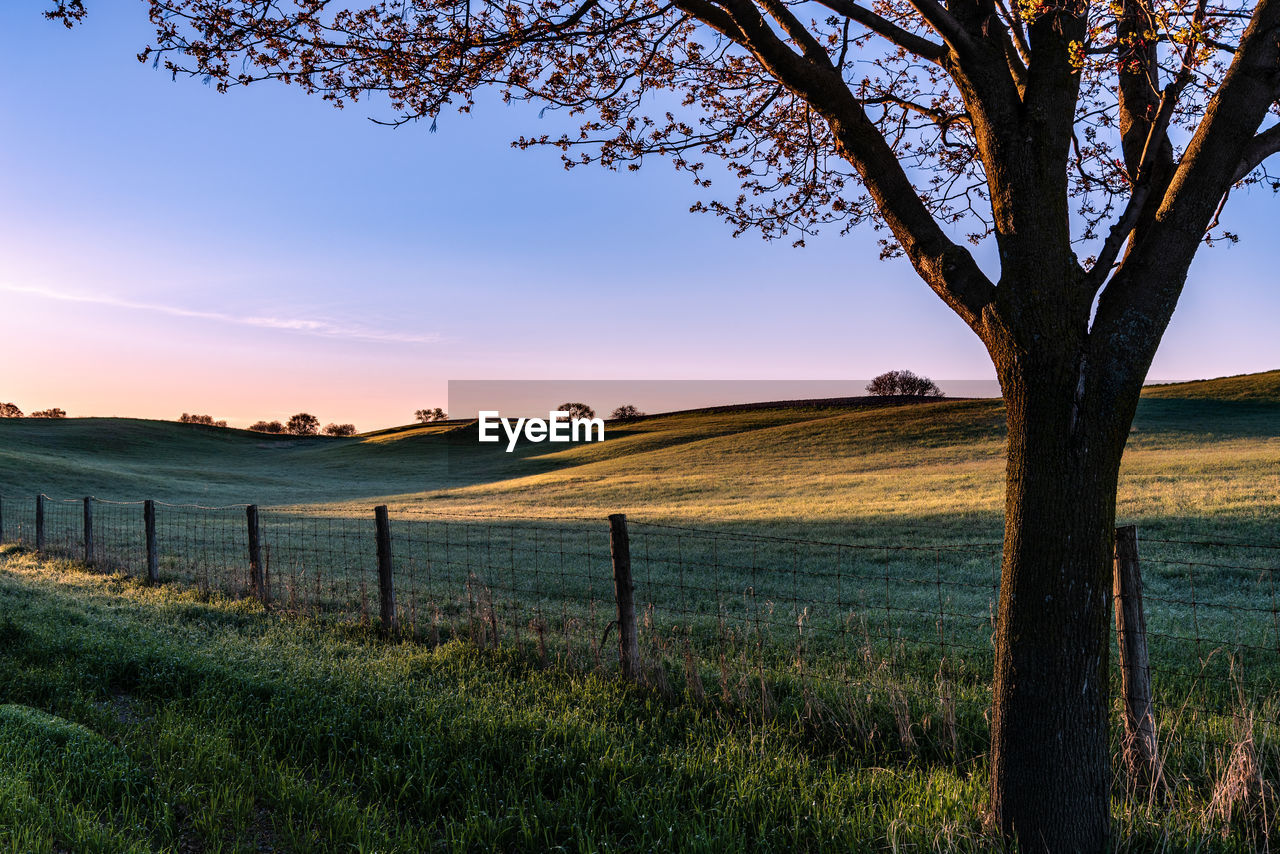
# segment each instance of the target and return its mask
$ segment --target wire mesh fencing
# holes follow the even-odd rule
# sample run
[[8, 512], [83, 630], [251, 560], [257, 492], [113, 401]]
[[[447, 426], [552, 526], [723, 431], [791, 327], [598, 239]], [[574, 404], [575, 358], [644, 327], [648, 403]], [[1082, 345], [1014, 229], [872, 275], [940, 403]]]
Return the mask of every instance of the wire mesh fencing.
[[527, 520], [417, 515], [393, 521], [398, 606], [403, 626], [415, 635], [437, 642], [448, 637], [465, 637], [483, 646], [505, 644], [532, 649], [540, 659], [572, 666], [610, 667], [617, 661], [603, 654], [605, 633], [616, 614], [607, 537], [602, 537], [600, 522]]
[[685, 692], [697, 697], [710, 695], [765, 711], [783, 706], [839, 727], [872, 747], [973, 753], [984, 748], [992, 660], [993, 602], [999, 579], [1001, 544], [985, 542], [926, 547], [849, 545], [640, 522], [630, 524], [638, 603], [643, 609], [645, 671], [661, 685], [678, 681]]
[[[154, 521], [157, 570], [160, 578], [192, 586], [203, 591], [218, 591], [238, 596], [250, 593], [247, 559], [246, 505], [210, 506], [154, 502]], [[146, 519], [142, 507], [134, 507], [136, 518], [131, 522], [136, 535], [132, 540], [121, 539], [122, 546], [128, 543], [123, 552], [134, 557], [134, 567], [142, 566], [146, 556]]]
[[[265, 511], [261, 514], [263, 582], [265, 586], [264, 598], [280, 609], [319, 615], [328, 613], [355, 617], [368, 624], [380, 613], [373, 517], [355, 518], [336, 516], [317, 516], [279, 511]], [[242, 559], [243, 566], [249, 567], [249, 560]]]
[[17, 501], [0, 499], [0, 543], [15, 543], [28, 547], [36, 547], [36, 531], [37, 501]]
[[1187, 539], [1140, 538], [1142, 581], [1154, 723], [1162, 773], [1171, 778], [1166, 783], [1186, 782], [1215, 785], [1215, 797], [1226, 797], [1222, 781], [1235, 782], [1236, 788], [1274, 786], [1280, 779], [1280, 606], [1275, 584], [1280, 567], [1280, 546]]
[[[612, 518], [505, 518], [439, 511], [355, 516], [334, 511], [41, 498], [34, 501], [0, 500], [0, 539], [118, 572], [234, 597], [254, 597], [275, 610], [352, 623], [434, 644], [458, 637], [484, 647], [514, 647], [546, 663], [623, 674], [663, 691], [752, 716], [790, 715], [875, 752], [978, 759], [988, 750], [995, 619], [1001, 568], [1001, 543], [858, 545], [624, 519], [625, 579]], [[1280, 781], [1280, 600], [1275, 587], [1280, 548], [1256, 544], [1139, 538], [1145, 630], [1153, 734], [1165, 783], [1211, 786], [1232, 775]], [[1127, 756], [1130, 720], [1119, 667], [1112, 667], [1114, 753]]]

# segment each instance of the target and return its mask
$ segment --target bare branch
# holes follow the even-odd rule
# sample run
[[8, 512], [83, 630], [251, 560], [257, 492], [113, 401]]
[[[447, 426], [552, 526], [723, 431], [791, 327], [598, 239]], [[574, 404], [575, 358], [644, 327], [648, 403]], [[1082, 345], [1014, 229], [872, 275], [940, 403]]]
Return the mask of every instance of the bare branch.
[[1234, 176], [1233, 183], [1240, 181], [1252, 172], [1269, 157], [1280, 152], [1280, 124], [1276, 124], [1254, 137], [1246, 147], [1244, 154]]
[[1031, 51], [1021, 19], [1013, 14], [1004, 0], [993, 0], [1011, 34], [1013, 41], [1016, 46], [1024, 67], [1029, 66], [1031, 61]]
[[936, 61], [946, 54], [945, 46], [917, 35], [895, 24], [872, 11], [850, 0], [817, 0], [820, 4], [858, 23], [897, 46], [926, 60]]
[[959, 54], [971, 54], [974, 49], [974, 42], [972, 37], [948, 10], [935, 0], [908, 0], [926, 22]]
[[806, 59], [816, 64], [834, 68], [830, 56], [813, 35], [795, 16], [782, 0], [756, 0], [783, 29], [791, 40], [800, 47]]

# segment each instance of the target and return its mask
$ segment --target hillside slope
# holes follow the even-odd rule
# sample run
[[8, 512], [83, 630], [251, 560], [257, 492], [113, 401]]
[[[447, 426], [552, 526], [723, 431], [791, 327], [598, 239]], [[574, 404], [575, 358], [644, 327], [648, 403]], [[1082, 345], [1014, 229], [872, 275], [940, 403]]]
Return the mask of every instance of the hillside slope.
[[1267, 372], [1229, 376], [1214, 379], [1155, 385], [1144, 388], [1143, 397], [1150, 398], [1207, 399], [1222, 401], [1253, 401], [1280, 402], [1280, 369]]
[[[606, 443], [574, 445], [522, 444], [513, 454], [475, 441], [475, 426], [455, 423], [398, 428], [351, 439], [297, 439], [183, 424], [122, 419], [0, 420], [0, 494], [13, 500], [42, 491], [53, 495], [229, 504], [247, 502], [310, 507], [319, 512], [365, 512], [373, 503], [386, 502], [397, 512], [451, 512], [598, 517], [621, 510], [644, 518], [769, 526], [770, 530], [813, 533], [827, 527], [846, 538], [866, 529], [906, 536], [921, 528], [998, 535], [1003, 498], [1003, 407], [999, 400], [946, 400], [878, 408], [842, 405], [785, 405], [678, 413], [610, 426]], [[1267, 529], [1280, 509], [1280, 371], [1148, 389], [1141, 403], [1125, 459], [1120, 497], [1121, 517], [1166, 519], [1167, 524], [1204, 530], [1239, 524]]]

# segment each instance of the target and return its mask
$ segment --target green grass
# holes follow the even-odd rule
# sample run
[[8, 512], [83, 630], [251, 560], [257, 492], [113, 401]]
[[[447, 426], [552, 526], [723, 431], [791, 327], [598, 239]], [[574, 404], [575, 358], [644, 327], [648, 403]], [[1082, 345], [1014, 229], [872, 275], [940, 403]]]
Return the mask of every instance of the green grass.
[[[467, 440], [467, 425], [435, 425], [386, 431], [355, 439], [296, 439], [190, 425], [122, 419], [0, 420], [0, 488], [8, 506], [25, 510], [36, 491], [68, 498], [91, 494], [108, 499], [287, 506], [307, 512], [364, 514], [374, 503], [387, 503], [399, 515], [442, 509], [475, 513], [600, 518], [617, 511], [656, 521], [693, 523], [809, 538], [891, 543], [913, 540], [999, 539], [1002, 513], [1004, 426], [1000, 401], [976, 400], [874, 408], [787, 408], [658, 416], [610, 428], [607, 442], [570, 447], [524, 444], [513, 455]], [[1150, 389], [1140, 406], [1122, 473], [1118, 508], [1121, 519], [1168, 533], [1277, 541], [1273, 520], [1280, 509], [1280, 397], [1275, 373]]]
[[[0, 553], [0, 758], [0, 845], [20, 852], [107, 851], [838, 850], [989, 850], [994, 843], [982, 828], [986, 770], [981, 761], [905, 756], [889, 764], [814, 724], [799, 698], [782, 702], [775, 716], [759, 720], [715, 699], [671, 698], [594, 674], [543, 666], [514, 652], [483, 651], [457, 641], [430, 648], [415, 644], [380, 644], [357, 632], [265, 614], [249, 602], [201, 598], [188, 589], [154, 588], [37, 559], [11, 547]], [[1183, 790], [1173, 808], [1155, 810], [1117, 798], [1114, 809], [1122, 850], [1249, 850], [1249, 818], [1238, 814], [1231, 826], [1211, 817], [1204, 791]]]
[[1268, 372], [1221, 377], [1216, 379], [1154, 385], [1144, 390], [1144, 397], [1151, 398], [1204, 399], [1224, 401], [1247, 400], [1273, 402], [1280, 398], [1280, 370]]
[[[974, 399], [870, 408], [797, 406], [656, 416], [610, 428], [607, 442], [568, 448], [526, 444], [515, 455], [477, 445], [468, 424], [399, 428], [348, 440], [280, 438], [190, 425], [108, 419], [0, 422], [0, 480], [6, 536], [30, 532], [33, 493], [213, 505], [258, 502], [276, 607], [317, 617], [305, 625], [255, 613], [250, 605], [218, 599], [246, 587], [244, 510], [160, 507], [161, 576], [191, 592], [153, 593], [64, 571], [52, 581], [20, 557], [22, 582], [72, 614], [76, 597], [108, 602], [122, 637], [141, 631], [133, 620], [173, 620], [175, 601], [213, 621], [200, 645], [243, 658], [225, 645], [262, 631], [287, 644], [265, 655], [309, 661], [306, 645], [354, 644], [377, 623], [370, 507], [390, 504], [401, 620], [423, 646], [360, 646], [362, 657], [431, 655], [437, 646], [468, 667], [462, 681], [492, 677], [502, 691], [477, 695], [501, 706], [503, 690], [553, 717], [574, 692], [642, 703], [643, 715], [712, 715], [690, 749], [770, 736], [769, 753], [850, 773], [883, 813], [840, 805], [860, 819], [832, 839], [945, 848], [945, 833], [981, 848], [980, 813], [990, 666], [990, 593], [999, 563], [1004, 433], [1001, 402]], [[1280, 371], [1265, 375], [1153, 388], [1141, 402], [1122, 472], [1119, 519], [1139, 526], [1161, 733], [1179, 801], [1171, 810], [1117, 799], [1115, 812], [1130, 846], [1158, 847], [1160, 825], [1177, 827], [1173, 850], [1217, 839], [1207, 805], [1242, 729], [1236, 713], [1251, 711], [1264, 776], [1277, 786], [1275, 725], [1280, 684], [1274, 581], [1278, 551], [1193, 543], [1280, 544]], [[646, 682], [657, 696], [620, 691], [609, 651], [612, 590], [604, 516], [620, 510], [630, 515]], [[100, 560], [136, 575], [142, 560], [138, 506], [101, 504], [94, 509]], [[431, 825], [417, 813], [407, 822], [429, 836], [396, 837], [405, 848], [457, 838], [461, 847], [543, 847], [505, 825], [482, 832], [467, 818]], [[81, 507], [72, 502], [47, 505], [51, 547], [75, 556]], [[27, 829], [81, 822], [89, 834], [105, 802], [88, 797], [19, 824]], [[252, 836], [257, 808], [223, 792], [199, 826], [212, 839], [224, 810]], [[166, 819], [158, 808], [141, 821], [157, 841], [188, 833], [190, 807]], [[936, 779], [967, 806], [942, 805], [917, 821], [910, 797], [929, 798]], [[171, 724], [194, 739], [214, 711], [182, 705]], [[552, 707], [527, 698], [525, 683], [564, 679]], [[582, 794], [578, 833], [592, 840], [598, 808]], [[667, 847], [660, 834], [614, 838], [619, 848]], [[345, 673], [329, 677], [332, 691], [379, 690]], [[239, 734], [210, 748], [208, 763], [238, 752]], [[0, 693], [0, 702], [24, 703], [66, 716], [59, 705]], [[541, 829], [569, 820], [552, 810], [526, 820]], [[637, 802], [656, 815], [668, 794], [646, 793]], [[267, 770], [240, 764], [226, 774], [267, 779]], [[814, 779], [806, 779], [794, 797], [820, 799]], [[822, 848], [819, 837], [796, 836], [789, 847]], [[1250, 838], [1247, 823], [1221, 844], [1228, 848]], [[756, 804], [748, 812], [763, 821], [787, 823]], [[760, 830], [730, 810], [732, 828]], [[485, 776], [473, 785], [501, 789], [505, 783]], [[892, 784], [868, 771], [893, 767]], [[631, 745], [613, 730], [601, 743]], [[448, 738], [422, 723], [423, 739]], [[646, 522], [720, 531], [710, 535]], [[717, 824], [713, 839], [737, 839]]]
[[418, 645], [381, 645], [356, 636], [262, 614], [243, 602], [201, 601], [189, 591], [153, 590], [9, 552], [0, 577], [0, 611], [7, 640], [0, 661], [0, 745], [0, 810], [13, 818], [0, 833], [11, 850], [427, 851], [436, 850], [804, 850], [882, 847], [887, 839], [939, 849], [981, 845], [982, 769], [908, 763], [892, 770], [868, 766], [854, 750], [809, 739], [793, 713], [764, 723], [742, 720], [712, 704], [677, 703], [596, 675], [536, 667], [512, 654], [484, 653], [456, 641], [431, 650]]

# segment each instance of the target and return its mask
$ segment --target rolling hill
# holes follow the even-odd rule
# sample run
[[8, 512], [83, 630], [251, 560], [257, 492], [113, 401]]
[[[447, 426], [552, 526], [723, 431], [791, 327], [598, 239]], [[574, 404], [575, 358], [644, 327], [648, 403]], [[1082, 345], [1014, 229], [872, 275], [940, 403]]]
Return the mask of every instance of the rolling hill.
[[[572, 446], [521, 444], [513, 454], [474, 442], [474, 425], [450, 423], [383, 430], [352, 439], [292, 438], [169, 422], [124, 419], [0, 420], [0, 491], [9, 501], [41, 491], [52, 495], [225, 504], [246, 502], [314, 508], [316, 512], [362, 512], [375, 502], [388, 502], [394, 512], [443, 510], [477, 513], [592, 517], [622, 511], [647, 518], [758, 526], [790, 532], [835, 528], [845, 537], [910, 535], [925, 528], [939, 537], [978, 530], [998, 535], [1001, 516], [1004, 432], [1002, 403], [997, 400], [945, 400], [871, 407], [848, 401], [790, 402], [667, 414], [610, 426], [607, 442]], [[1120, 493], [1121, 517], [1200, 531], [1243, 530], [1267, 533], [1280, 505], [1280, 371], [1153, 387], [1145, 392], [1128, 448]]]

